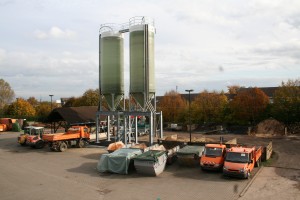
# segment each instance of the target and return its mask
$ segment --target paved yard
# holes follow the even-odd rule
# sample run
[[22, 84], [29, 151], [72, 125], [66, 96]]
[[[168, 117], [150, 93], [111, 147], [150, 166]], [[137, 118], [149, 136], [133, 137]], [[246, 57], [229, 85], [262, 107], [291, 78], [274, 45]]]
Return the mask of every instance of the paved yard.
[[[244, 194], [240, 199], [248, 199], [253, 197], [253, 193], [258, 191], [263, 195], [264, 189], [255, 189], [256, 182], [260, 182], [268, 180], [272, 181], [274, 176], [286, 179], [275, 170], [271, 168], [264, 168], [255, 179], [248, 190], [243, 191], [251, 180], [246, 180], [223, 178], [222, 173], [211, 173], [203, 172], [198, 168], [189, 168], [180, 166], [176, 163], [167, 167], [165, 171], [158, 177], [145, 177], [134, 172], [128, 175], [108, 174], [110, 173], [101, 174], [97, 172], [96, 165], [102, 153], [106, 153], [105, 147], [100, 147], [92, 146], [82, 149], [75, 148], [69, 149], [65, 152], [52, 152], [47, 148], [38, 150], [27, 147], [22, 147], [17, 144], [17, 139], [18, 133], [9, 133], [5, 134], [0, 134], [0, 169], [1, 173], [0, 186], [0, 199], [6, 200], [11, 199], [28, 199], [32, 200], [49, 199], [82, 199], [105, 199], [109, 200], [116, 199], [126, 199], [134, 200], [143, 199], [147, 200], [168, 199], [236, 199], [240, 198], [240, 194]], [[296, 175], [296, 180], [287, 179], [293, 184], [295, 183], [294, 192], [289, 193], [291, 198], [284, 199], [297, 199], [292, 197], [299, 194], [299, 182]], [[294, 171], [287, 176], [295, 176]], [[261, 188], [268, 187], [262, 184]]]

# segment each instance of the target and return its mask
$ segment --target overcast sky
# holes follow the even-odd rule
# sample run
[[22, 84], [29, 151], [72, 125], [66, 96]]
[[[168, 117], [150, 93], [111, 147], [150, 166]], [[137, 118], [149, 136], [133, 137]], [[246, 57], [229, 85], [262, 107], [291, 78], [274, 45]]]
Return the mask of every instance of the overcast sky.
[[[209, 90], [226, 91], [228, 85], [238, 85], [248, 87], [270, 87], [279, 86], [281, 82], [300, 77], [300, 0], [249, 0], [245, 1], [235, 0], [119, 0], [0, 0], [0, 77], [9, 83], [15, 92], [17, 97], [27, 98], [33, 96], [42, 100], [50, 100], [49, 94], [53, 94], [55, 100], [62, 97], [79, 96], [88, 89], [98, 89], [98, 39], [100, 24], [109, 23], [125, 23], [133, 16], [148, 16], [155, 20], [156, 33], [155, 38], [155, 71], [157, 95], [163, 95], [166, 91], [175, 90], [183, 94], [186, 89], [192, 89], [196, 92], [200, 92], [205, 89]], [[128, 89], [129, 72], [128, 33], [125, 38], [125, 84]]]

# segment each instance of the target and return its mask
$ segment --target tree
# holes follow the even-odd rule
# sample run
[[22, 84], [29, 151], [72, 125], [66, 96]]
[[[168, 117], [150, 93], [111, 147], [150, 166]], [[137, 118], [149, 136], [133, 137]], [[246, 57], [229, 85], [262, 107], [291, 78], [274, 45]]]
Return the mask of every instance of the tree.
[[70, 97], [65, 103], [63, 106], [66, 107], [75, 107], [76, 103], [78, 100], [77, 99], [79, 98], [74, 97]]
[[25, 100], [21, 98], [18, 98], [17, 100], [7, 107], [6, 114], [9, 115], [14, 116], [19, 118], [22, 117], [31, 117], [35, 116], [36, 112], [32, 105]]
[[81, 105], [88, 106], [98, 106], [99, 102], [100, 95], [99, 93], [99, 89], [94, 89], [96, 90], [90, 89], [88, 89], [88, 90], [84, 92], [83, 96], [81, 98]]
[[29, 97], [27, 100], [27, 102], [31, 104], [35, 109], [36, 105], [37, 107], [39, 103], [38, 100], [34, 97]]
[[186, 111], [187, 105], [186, 101], [183, 99], [181, 95], [173, 90], [170, 91], [165, 93], [164, 97], [162, 99], [159, 103], [158, 109], [159, 108], [163, 113], [163, 117], [165, 122], [179, 122], [183, 120], [184, 120], [184, 115]]
[[296, 122], [300, 122], [300, 79], [295, 79], [297, 80], [289, 80], [285, 83], [286, 82], [282, 82], [282, 85], [275, 91], [274, 98], [274, 102], [272, 106], [272, 112], [275, 118], [288, 124], [290, 124]]
[[210, 93], [207, 91], [203, 91], [198, 95], [192, 103], [192, 117], [195, 122], [222, 122], [224, 117], [223, 116], [225, 108], [228, 103], [227, 97], [222, 93], [220, 93], [214, 92]]
[[255, 122], [260, 118], [261, 118], [269, 103], [269, 99], [267, 95], [261, 90], [255, 87], [255, 88], [240, 90], [230, 104], [230, 109], [232, 110], [234, 118], [238, 121], [248, 122], [250, 121], [251, 123]]
[[83, 92], [85, 93], [80, 97], [72, 97], [68, 99], [64, 105], [64, 107], [71, 107], [88, 106], [98, 106], [100, 97], [99, 90], [100, 89], [94, 89], [96, 90], [90, 89], [86, 90], [88, 91]]
[[231, 94], [237, 94], [238, 90], [242, 87], [238, 85], [233, 85], [231, 86], [227, 86], [228, 90], [228, 93]]
[[15, 95], [14, 91], [13, 90], [10, 86], [5, 80], [1, 79], [0, 80], [0, 113], [2, 109], [3, 111], [4, 106], [7, 105], [14, 99]]
[[50, 114], [51, 110], [51, 102], [42, 102], [38, 104], [35, 109], [36, 109], [36, 114], [41, 120], [46, 119], [46, 117]]

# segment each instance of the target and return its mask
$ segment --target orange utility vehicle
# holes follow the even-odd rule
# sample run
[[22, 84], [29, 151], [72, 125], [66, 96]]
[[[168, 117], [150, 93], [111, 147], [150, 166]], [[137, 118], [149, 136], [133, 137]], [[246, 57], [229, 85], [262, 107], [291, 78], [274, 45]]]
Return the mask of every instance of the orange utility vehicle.
[[206, 144], [205, 147], [203, 154], [201, 157], [200, 162], [201, 169], [206, 170], [222, 170], [226, 153], [226, 145], [222, 144]]
[[64, 133], [48, 134], [44, 134], [42, 138], [44, 142], [49, 144], [50, 149], [53, 151], [61, 151], [61, 152], [65, 151], [68, 147], [77, 146], [75, 147], [81, 148], [85, 147], [88, 142], [90, 138], [90, 134], [88, 130], [88, 127], [84, 126], [72, 126]]
[[262, 151], [262, 147], [257, 147], [253, 146], [255, 147], [233, 147], [227, 150], [227, 151], [223, 168], [223, 175], [226, 176], [238, 177], [245, 178], [249, 178], [251, 173], [255, 166], [259, 167], [261, 162]]
[[10, 131], [12, 130], [12, 126], [13, 122], [11, 121], [14, 121], [10, 118], [0, 118], [0, 131]]
[[[32, 144], [28, 141], [34, 140], [33, 138], [37, 137], [35, 138], [41, 137], [44, 132], [44, 127], [26, 126], [28, 127], [24, 127], [24, 133], [19, 135], [18, 138], [18, 143], [23, 146], [26, 145], [32, 146], [30, 145]], [[40, 147], [38, 143], [37, 148], [41, 148], [43, 147], [43, 143], [41, 147]], [[35, 145], [31, 147], [36, 147]]]

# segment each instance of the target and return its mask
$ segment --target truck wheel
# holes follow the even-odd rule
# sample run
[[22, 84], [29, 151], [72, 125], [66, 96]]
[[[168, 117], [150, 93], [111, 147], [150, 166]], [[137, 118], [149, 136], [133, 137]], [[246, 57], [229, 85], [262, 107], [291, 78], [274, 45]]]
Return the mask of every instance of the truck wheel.
[[260, 167], [261, 158], [259, 158], [255, 164], [256, 167]]
[[56, 151], [56, 149], [52, 147], [50, 147], [51, 152], [52, 151]]
[[26, 142], [24, 142], [19, 144], [22, 146], [25, 146], [26, 144]]
[[84, 148], [86, 145], [85, 141], [81, 139], [79, 141], [78, 139], [77, 146], [79, 148]]
[[249, 179], [251, 175], [249, 170], [246, 175], [246, 179]]
[[61, 142], [61, 144], [59, 146], [59, 151], [62, 152], [66, 151], [67, 149], [67, 144], [65, 142]]
[[35, 147], [35, 148], [40, 149], [44, 147], [44, 142], [41, 140], [40, 140], [36, 142]]

